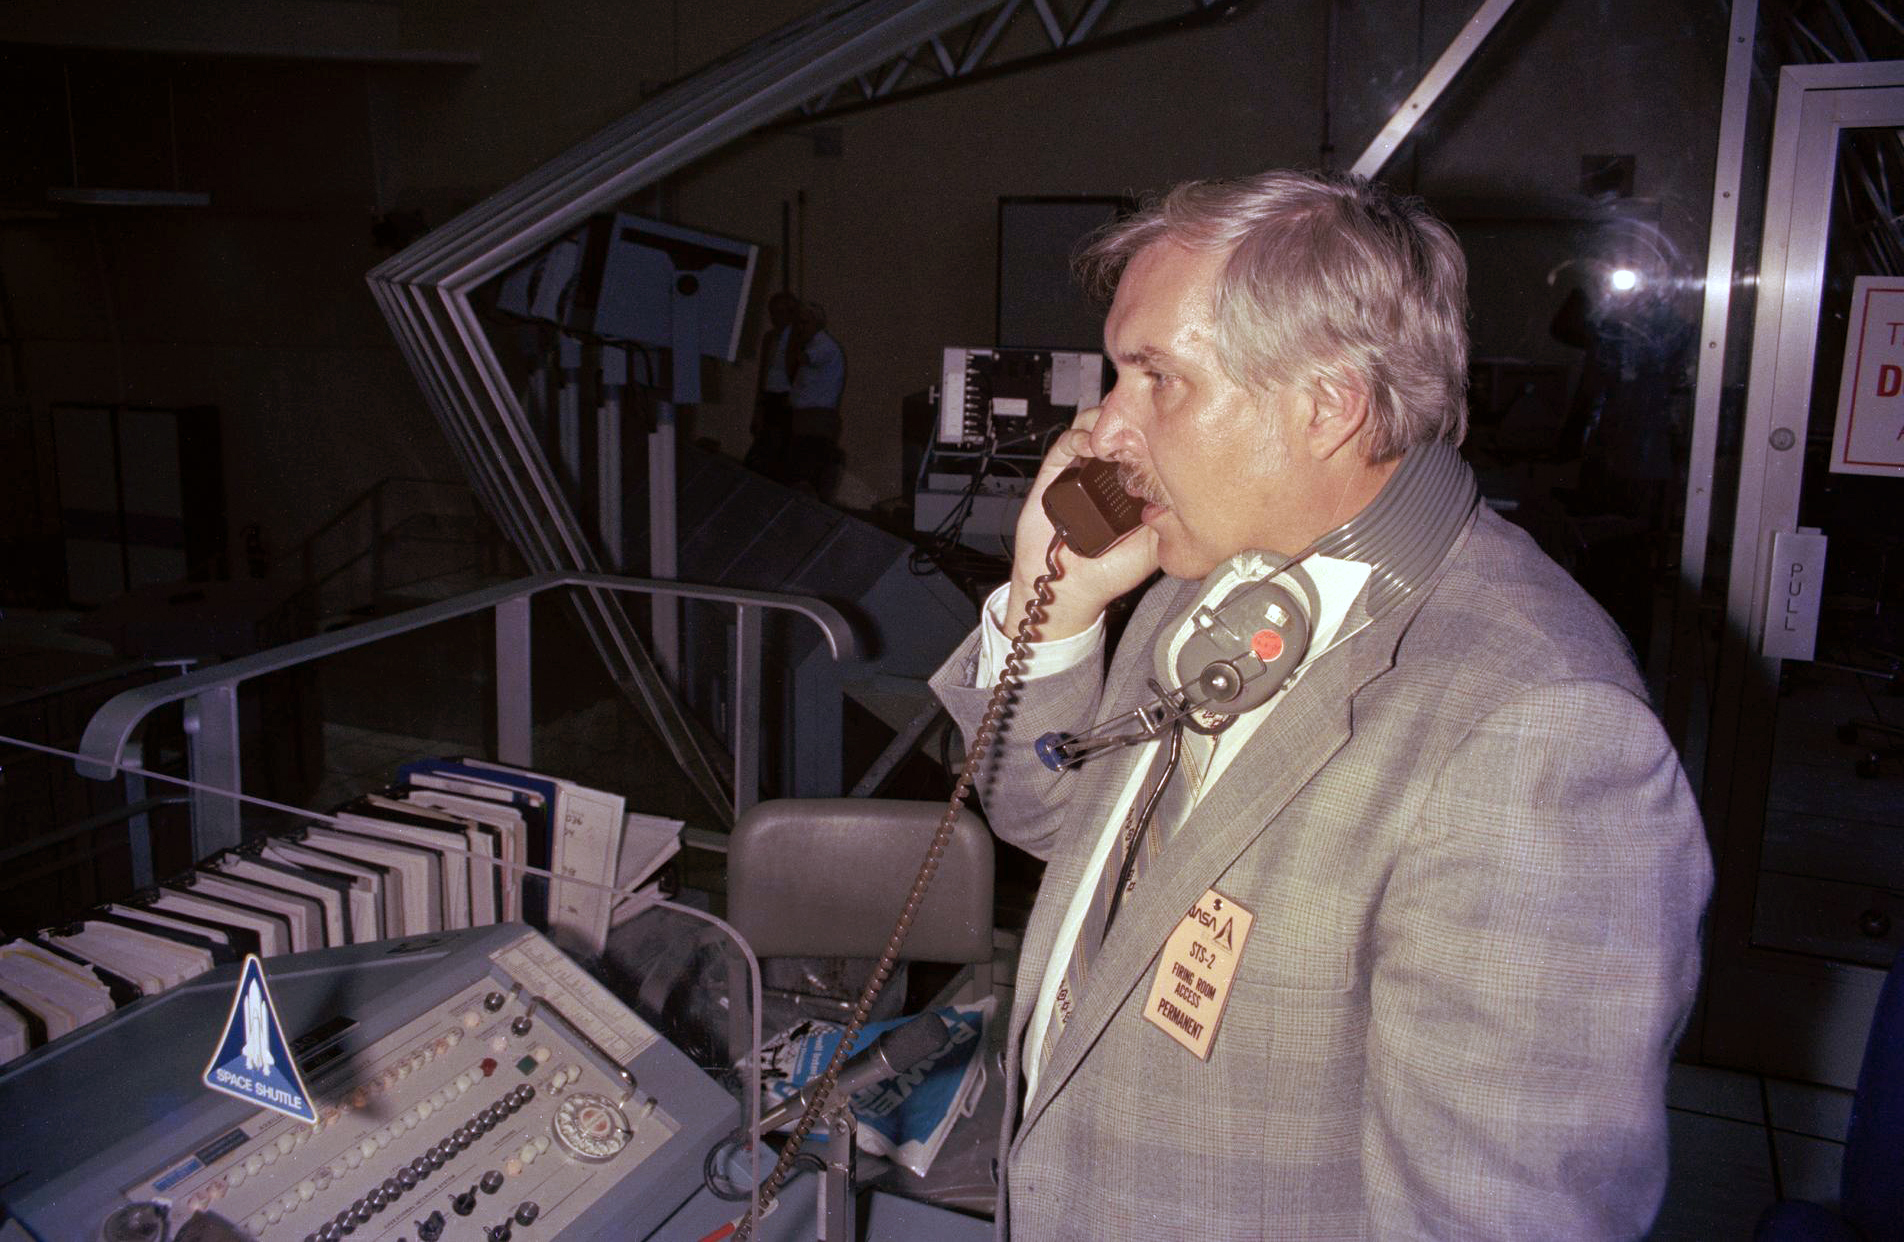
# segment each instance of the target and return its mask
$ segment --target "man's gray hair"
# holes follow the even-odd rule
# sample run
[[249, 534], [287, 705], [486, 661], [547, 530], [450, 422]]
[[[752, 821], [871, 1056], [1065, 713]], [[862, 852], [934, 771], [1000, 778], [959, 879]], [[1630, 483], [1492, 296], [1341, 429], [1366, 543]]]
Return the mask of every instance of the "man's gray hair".
[[1359, 177], [1277, 170], [1242, 180], [1187, 182], [1096, 235], [1077, 258], [1078, 275], [1091, 294], [1108, 299], [1129, 260], [1155, 241], [1169, 241], [1194, 251], [1229, 253], [1216, 288], [1217, 350], [1231, 379], [1251, 389], [1290, 383], [1319, 396], [1326, 390], [1366, 392], [1372, 418], [1365, 452], [1372, 464], [1394, 459], [1411, 445], [1442, 439], [1458, 445], [1466, 432], [1467, 309], [1465, 260], [1455, 236], [1420, 201]]

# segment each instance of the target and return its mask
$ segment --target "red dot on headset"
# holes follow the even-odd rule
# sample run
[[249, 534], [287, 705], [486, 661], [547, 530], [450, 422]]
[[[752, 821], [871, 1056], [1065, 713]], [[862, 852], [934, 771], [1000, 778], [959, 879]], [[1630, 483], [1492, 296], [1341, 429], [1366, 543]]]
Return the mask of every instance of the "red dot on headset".
[[1265, 662], [1274, 661], [1282, 652], [1284, 644], [1282, 636], [1276, 631], [1271, 629], [1258, 630], [1251, 638], [1251, 649], [1257, 657]]

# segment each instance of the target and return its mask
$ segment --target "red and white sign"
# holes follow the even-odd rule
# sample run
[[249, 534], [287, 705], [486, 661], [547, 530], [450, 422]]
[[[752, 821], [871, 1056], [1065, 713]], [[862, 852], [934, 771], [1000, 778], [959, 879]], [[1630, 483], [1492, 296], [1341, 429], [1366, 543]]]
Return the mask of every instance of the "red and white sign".
[[1835, 472], [1904, 476], [1904, 280], [1895, 277], [1861, 276], [1855, 281], [1830, 468]]

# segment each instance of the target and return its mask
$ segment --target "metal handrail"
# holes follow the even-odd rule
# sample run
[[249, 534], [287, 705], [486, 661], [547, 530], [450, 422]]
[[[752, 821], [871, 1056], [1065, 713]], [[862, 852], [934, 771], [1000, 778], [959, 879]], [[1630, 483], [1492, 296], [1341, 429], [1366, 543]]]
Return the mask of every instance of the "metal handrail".
[[734, 812], [737, 817], [758, 800], [761, 636], [761, 609], [787, 611], [806, 617], [820, 629], [835, 660], [854, 658], [859, 648], [852, 630], [838, 610], [812, 597], [593, 573], [556, 573], [531, 576], [273, 648], [161, 682], [124, 691], [102, 705], [85, 726], [75, 767], [83, 775], [100, 781], [140, 766], [132, 738], [149, 713], [171, 703], [187, 701], [186, 730], [191, 740], [192, 791], [194, 848], [199, 858], [240, 842], [239, 803], [225, 794], [241, 792], [237, 689], [243, 682], [459, 617], [490, 610], [496, 613], [497, 758], [518, 767], [531, 765], [529, 606], [534, 595], [560, 587], [666, 596], [730, 604], [736, 608], [734, 700]]

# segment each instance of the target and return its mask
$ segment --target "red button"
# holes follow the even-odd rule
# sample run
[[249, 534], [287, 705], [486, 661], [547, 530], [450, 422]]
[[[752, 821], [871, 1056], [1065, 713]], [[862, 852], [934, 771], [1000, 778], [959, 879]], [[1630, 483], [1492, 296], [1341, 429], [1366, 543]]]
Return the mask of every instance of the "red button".
[[497, 1062], [492, 1058], [484, 1058], [479, 1066], [485, 1078], [493, 1075], [497, 1067]]
[[1251, 643], [1252, 650], [1257, 657], [1266, 662], [1274, 661], [1282, 652], [1284, 645], [1282, 637], [1276, 630], [1264, 629], [1258, 631], [1252, 636]]

